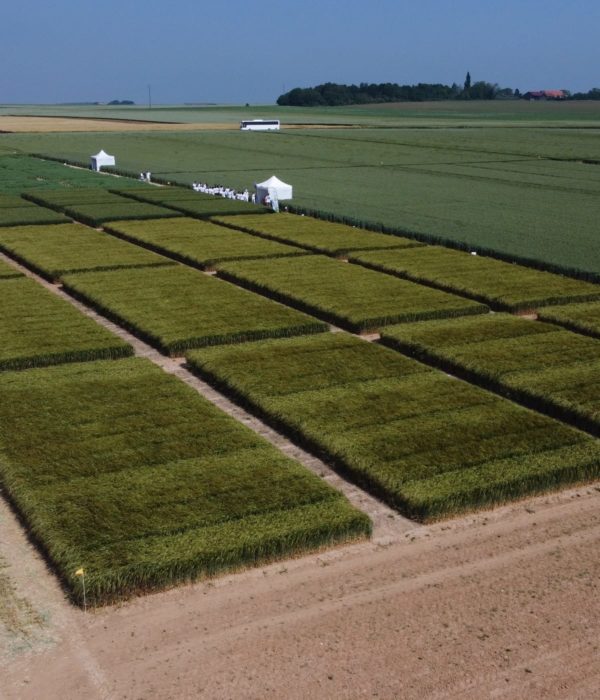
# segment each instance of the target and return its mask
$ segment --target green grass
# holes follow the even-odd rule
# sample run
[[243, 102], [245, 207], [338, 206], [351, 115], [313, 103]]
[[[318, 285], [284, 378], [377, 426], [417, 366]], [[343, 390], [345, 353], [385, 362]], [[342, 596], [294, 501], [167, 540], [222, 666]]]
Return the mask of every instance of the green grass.
[[151, 192], [132, 190], [124, 194], [143, 202], [154, 202], [173, 209], [191, 217], [204, 218], [215, 216], [224, 216], [246, 214], [262, 214], [271, 213], [270, 209], [247, 202], [200, 193], [187, 189], [166, 187], [156, 188]]
[[105, 226], [105, 230], [120, 237], [187, 264], [204, 269], [211, 269], [215, 263], [230, 260], [284, 257], [305, 254], [303, 249], [249, 235], [206, 221], [182, 217], [174, 220], [136, 221], [115, 221]]
[[596, 435], [600, 435], [600, 341], [582, 336], [546, 323], [529, 321], [503, 314], [493, 314], [475, 319], [457, 319], [453, 322], [424, 323], [387, 327], [381, 337], [384, 343], [427, 361], [536, 409], [570, 422]]
[[325, 331], [327, 326], [303, 314], [222, 281], [174, 263], [168, 267], [141, 268], [69, 275], [61, 278], [66, 290], [167, 354], [178, 354], [189, 348], [222, 343], [234, 343], [268, 337], [287, 336]]
[[[12, 209], [20, 207], [31, 208], [31, 202], [27, 201], [19, 196], [8, 194], [4, 194], [0, 192], [0, 210], [7, 208], [12, 208]], [[0, 157], [0, 163], [2, 162]]]
[[0, 259], [0, 279], [8, 279], [17, 277], [21, 277], [24, 275], [20, 271]]
[[133, 354], [131, 346], [83, 315], [68, 303], [42, 288], [38, 283], [24, 276], [12, 279], [3, 279], [0, 284], [0, 370], [15, 370], [71, 362], [124, 357]]
[[172, 264], [169, 260], [154, 253], [115, 238], [105, 233], [100, 232], [75, 224], [71, 223], [62, 225], [17, 227], [0, 229], [0, 250], [22, 263], [47, 279], [53, 281], [68, 273], [95, 270], [167, 265]]
[[135, 201], [104, 190], [98, 190], [84, 189], [80, 190], [47, 190], [40, 192], [25, 192], [25, 196], [32, 201], [52, 208], [82, 222], [95, 227], [101, 226], [104, 222], [119, 219], [146, 219], [172, 217], [180, 216], [178, 212], [151, 204]]
[[353, 253], [349, 258], [354, 262], [444, 290], [463, 295], [490, 305], [494, 308], [508, 310], [517, 310], [581, 300], [600, 299], [600, 286], [586, 282], [505, 262], [487, 257], [470, 255], [466, 252], [434, 246], [426, 246], [407, 250], [370, 251]]
[[330, 460], [340, 470], [407, 515], [422, 520], [430, 520], [598, 476], [600, 472], [600, 444], [583, 433], [481, 389], [455, 379], [383, 347], [342, 334], [325, 335], [205, 349], [187, 353], [189, 364], [198, 374], [242, 402], [308, 448]]
[[[496, 251], [513, 260], [530, 260], [542, 265], [600, 275], [600, 253], [595, 245], [600, 211], [600, 169], [583, 161], [600, 161], [597, 133], [600, 114], [597, 104], [539, 106], [512, 101], [508, 104], [381, 105], [340, 109], [276, 111], [289, 121], [334, 121], [367, 125], [372, 128], [283, 130], [279, 133], [212, 132], [105, 134], [106, 148], [122, 155], [118, 164], [136, 173], [151, 162], [156, 176], [189, 185], [195, 180], [224, 183], [238, 189], [249, 187], [274, 173], [294, 186], [294, 205], [388, 227], [428, 238], [428, 242], [456, 241], [471, 249]], [[87, 134], [3, 135], [16, 148], [82, 160], [94, 151], [97, 135]], [[205, 118], [206, 110], [182, 110], [181, 119]], [[212, 116], [223, 113], [225, 119], [228, 110], [211, 111]], [[178, 114], [177, 110], [164, 110], [161, 114]], [[245, 110], [236, 109], [234, 119]]]
[[540, 319], [563, 326], [571, 330], [595, 337], [600, 339], [600, 303], [596, 302], [572, 304], [550, 309], [544, 309], [539, 315]]
[[353, 331], [371, 330], [390, 323], [471, 314], [485, 313], [488, 309], [484, 305], [420, 285], [318, 255], [308, 255], [303, 257], [219, 263], [216, 267], [220, 276], [240, 284]]
[[100, 361], [0, 375], [0, 425], [0, 481], [27, 524], [30, 533], [40, 545], [76, 602], [82, 604], [82, 581], [74, 572], [82, 566], [85, 571], [88, 602], [101, 604], [142, 591], [165, 587], [368, 534], [371, 526], [367, 517], [353, 508], [338, 492], [195, 393], [191, 388], [143, 359], [128, 359], [112, 362]]
[[4, 227], [20, 225], [32, 225], [55, 224], [65, 223], [69, 220], [65, 215], [40, 206], [37, 206], [26, 202], [25, 205], [20, 205], [13, 207], [0, 207], [0, 227]]
[[[38, 191], [51, 189], [104, 188], [124, 188], [132, 186], [139, 187], [139, 183], [125, 178], [116, 178], [104, 174], [93, 172], [88, 169], [67, 167], [63, 163], [24, 155], [2, 154], [0, 158], [0, 193], [17, 195], [26, 190], [34, 189]], [[89, 164], [89, 154], [82, 155], [81, 160]], [[4, 138], [9, 135], [2, 134], [2, 143], [7, 144]]]
[[310, 217], [282, 213], [278, 216], [267, 217], [252, 215], [229, 217], [214, 217], [215, 221], [238, 229], [286, 243], [294, 244], [313, 251], [340, 256], [355, 250], [402, 248], [424, 245], [416, 241], [396, 236], [381, 234], [343, 224], [324, 221]]

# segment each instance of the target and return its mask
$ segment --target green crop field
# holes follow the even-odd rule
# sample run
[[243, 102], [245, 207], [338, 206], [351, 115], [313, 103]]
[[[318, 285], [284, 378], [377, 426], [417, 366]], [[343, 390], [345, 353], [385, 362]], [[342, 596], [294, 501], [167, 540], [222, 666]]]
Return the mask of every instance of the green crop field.
[[199, 396], [196, 392], [144, 359], [125, 359], [112, 362], [102, 361], [0, 374], [0, 482], [76, 602], [82, 603], [82, 581], [74, 572], [84, 567], [88, 602], [104, 603], [138, 592], [167, 586], [368, 534], [371, 522], [328, 485]]
[[489, 311], [484, 305], [417, 284], [319, 255], [308, 255], [303, 257], [217, 263], [218, 275], [307, 312], [354, 331], [372, 330], [390, 323], [482, 313]]
[[129, 196], [137, 200], [145, 202], [155, 202], [192, 217], [205, 218], [216, 216], [227, 216], [251, 213], [255, 215], [258, 213], [263, 214], [270, 213], [270, 209], [243, 201], [200, 193], [190, 190], [183, 190], [179, 188], [170, 188], [166, 187], [157, 189], [149, 195], [144, 191], [132, 190]]
[[544, 309], [539, 315], [540, 319], [555, 323], [575, 331], [598, 338], [600, 338], [600, 303], [596, 302], [569, 304], [561, 307], [550, 309]]
[[357, 252], [350, 255], [350, 260], [374, 269], [383, 271], [477, 300], [499, 309], [510, 310], [530, 309], [553, 304], [564, 304], [572, 301], [600, 299], [600, 285], [590, 283], [481, 256], [474, 256], [464, 252], [436, 246], [424, 246], [416, 249]]
[[7, 143], [0, 134], [0, 192], [8, 194], [18, 195], [22, 192], [31, 189], [40, 190], [63, 188], [118, 188], [139, 187], [139, 183], [125, 178], [117, 178], [80, 168], [65, 167], [63, 163], [20, 155], [2, 155], [2, 145]]
[[173, 264], [164, 257], [113, 237], [107, 234], [73, 223], [61, 225], [0, 228], [0, 250], [14, 258], [44, 277], [52, 281], [56, 280], [66, 273], [93, 270], [168, 265]]
[[182, 217], [171, 220], [135, 221], [114, 221], [104, 227], [106, 231], [113, 234], [189, 265], [209, 270], [219, 261], [282, 257], [303, 255], [307, 252], [300, 248], [249, 235], [206, 221]]
[[340, 256], [344, 255], [351, 251], [358, 250], [416, 247], [424, 244], [403, 237], [381, 234], [338, 223], [324, 221], [309, 217], [290, 214], [268, 217], [252, 215], [246, 215], [231, 217], [213, 217], [214, 221], [231, 227], [286, 243], [294, 244], [313, 251]]
[[406, 324], [386, 328], [382, 336], [383, 342], [470, 380], [564, 420], [569, 420], [578, 426], [600, 436], [600, 341], [545, 323], [529, 321], [504, 314], [490, 314], [476, 319], [456, 319], [452, 322]]
[[189, 364], [201, 376], [240, 400], [298, 441], [327, 458], [340, 469], [409, 516], [428, 520], [570, 483], [597, 477], [600, 473], [600, 443], [581, 432], [397, 354], [390, 350], [341, 333], [206, 349], [188, 353]]
[[[378, 105], [323, 109], [240, 108], [188, 109], [136, 110], [128, 112], [139, 117], [199, 122], [199, 131], [181, 133], [110, 133], [102, 137], [106, 149], [117, 154], [119, 166], [133, 172], [149, 167], [159, 178], [188, 185], [195, 180], [219, 182], [241, 189], [274, 174], [295, 186], [293, 205], [385, 226], [436, 240], [459, 242], [471, 248], [495, 250], [513, 260], [526, 259], [545, 265], [600, 275], [600, 254], [595, 246], [596, 223], [600, 217], [600, 150], [598, 137], [600, 106], [591, 103], [529, 104], [524, 101], [497, 102], [480, 104], [450, 103]], [[96, 148], [97, 134], [5, 134], [1, 142], [23, 152], [40, 152], [77, 161], [85, 160]], [[282, 119], [284, 128], [280, 133], [255, 133], [202, 130], [202, 122], [217, 118], [232, 123], [249, 113], [271, 114]], [[312, 122], [361, 127], [310, 129]], [[307, 123], [304, 129], [285, 129], [286, 122]]]
[[38, 283], [25, 277], [18, 277], [11, 279], [1, 279], [0, 284], [0, 370], [9, 370], [88, 360], [125, 357], [134, 353], [131, 346], [83, 315], [68, 303], [42, 288]]
[[226, 282], [174, 263], [172, 266], [118, 270], [67, 275], [62, 278], [65, 289], [167, 354], [178, 354], [189, 348], [213, 344], [241, 342], [254, 339], [322, 332], [328, 329], [326, 324]]
[[132, 200], [104, 190], [93, 191], [86, 188], [80, 192], [76, 190], [63, 191], [59, 190], [47, 190], [39, 192], [28, 192], [24, 195], [35, 202], [52, 208], [82, 222], [97, 228], [107, 221], [122, 219], [152, 219], [174, 217], [181, 216], [178, 212], [152, 204]]

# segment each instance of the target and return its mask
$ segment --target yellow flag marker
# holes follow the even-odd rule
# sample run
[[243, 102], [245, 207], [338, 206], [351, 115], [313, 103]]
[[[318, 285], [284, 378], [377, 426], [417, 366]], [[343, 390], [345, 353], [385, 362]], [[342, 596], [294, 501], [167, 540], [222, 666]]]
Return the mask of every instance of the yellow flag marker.
[[79, 576], [83, 576], [84, 574], [84, 570], [83, 568], [79, 568], [75, 573], [75, 575]]

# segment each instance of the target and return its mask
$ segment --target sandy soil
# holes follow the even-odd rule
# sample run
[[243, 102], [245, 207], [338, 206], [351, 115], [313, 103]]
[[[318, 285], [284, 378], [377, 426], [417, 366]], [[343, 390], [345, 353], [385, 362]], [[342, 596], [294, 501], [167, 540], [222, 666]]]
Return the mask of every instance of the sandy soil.
[[479, 514], [379, 538], [376, 530], [374, 540], [136, 599], [120, 606], [83, 613], [65, 603], [54, 578], [48, 573], [5, 505], [0, 506], [0, 555], [9, 560], [17, 589], [46, 621], [26, 646], [3, 648], [0, 695], [5, 700], [72, 698], [420, 698], [592, 698], [600, 696], [600, 556], [600, 486], [594, 485], [525, 501]]

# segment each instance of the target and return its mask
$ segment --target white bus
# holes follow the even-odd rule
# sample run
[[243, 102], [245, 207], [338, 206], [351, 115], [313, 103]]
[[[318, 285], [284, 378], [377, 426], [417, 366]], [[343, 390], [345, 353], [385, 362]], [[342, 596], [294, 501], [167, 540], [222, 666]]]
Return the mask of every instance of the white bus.
[[280, 130], [280, 120], [270, 120], [256, 119], [254, 120], [247, 120], [241, 121], [240, 126], [240, 130], [253, 130], [257, 131], [270, 130]]

